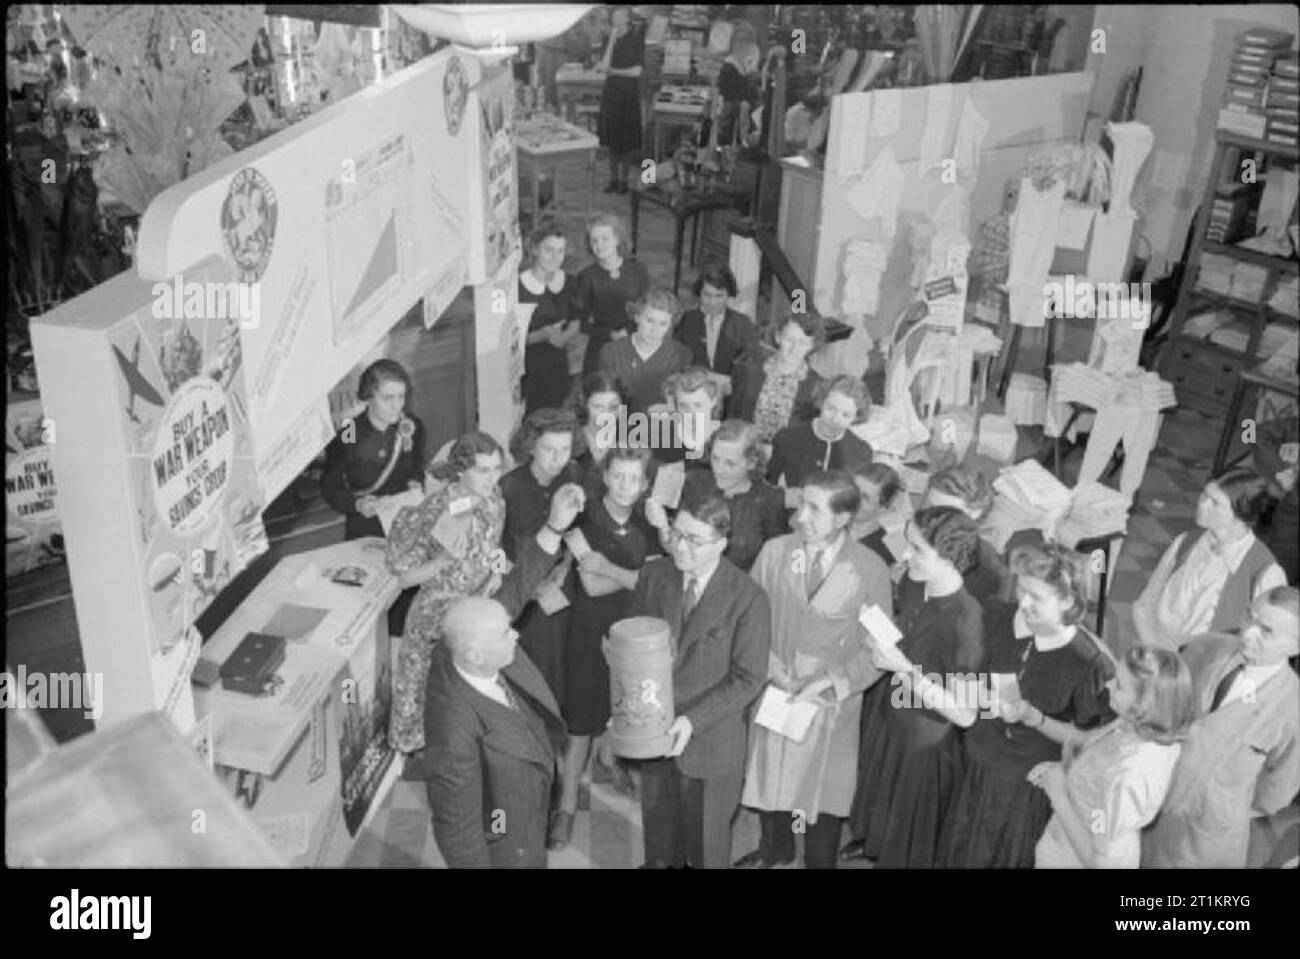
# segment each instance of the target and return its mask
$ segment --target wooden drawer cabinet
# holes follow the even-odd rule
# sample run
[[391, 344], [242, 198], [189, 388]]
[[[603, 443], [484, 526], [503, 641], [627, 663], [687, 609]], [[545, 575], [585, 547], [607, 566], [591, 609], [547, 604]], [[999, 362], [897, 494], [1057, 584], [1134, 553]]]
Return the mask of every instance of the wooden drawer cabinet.
[[1210, 414], [1223, 414], [1230, 403], [1238, 375], [1246, 363], [1240, 356], [1205, 343], [1178, 338], [1171, 345], [1171, 353], [1165, 365], [1164, 375], [1174, 386], [1180, 405]]

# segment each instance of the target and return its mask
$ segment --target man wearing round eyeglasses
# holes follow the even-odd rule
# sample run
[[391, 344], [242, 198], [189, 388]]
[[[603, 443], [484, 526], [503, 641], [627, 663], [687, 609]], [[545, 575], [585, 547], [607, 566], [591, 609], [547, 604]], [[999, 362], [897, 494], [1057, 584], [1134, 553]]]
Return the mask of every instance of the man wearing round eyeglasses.
[[766, 679], [771, 633], [770, 611], [766, 593], [724, 556], [730, 527], [729, 506], [719, 494], [683, 504], [667, 537], [671, 557], [653, 560], [643, 568], [627, 616], [655, 616], [668, 622], [675, 638], [673, 681], [675, 719], [668, 731], [673, 740], [666, 757], [643, 762], [641, 799], [647, 868], [727, 868], [730, 863], [731, 824], [739, 806], [747, 747], [746, 708], [756, 699]]

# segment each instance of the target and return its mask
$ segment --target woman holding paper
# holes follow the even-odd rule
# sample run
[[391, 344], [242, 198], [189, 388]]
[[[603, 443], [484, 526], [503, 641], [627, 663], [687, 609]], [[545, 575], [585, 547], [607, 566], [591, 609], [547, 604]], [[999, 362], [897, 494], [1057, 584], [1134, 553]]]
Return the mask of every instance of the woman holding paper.
[[[750, 750], [742, 804], [760, 810], [761, 837], [759, 849], [739, 859], [735, 868], [768, 868], [794, 861], [794, 831], [804, 825], [806, 868], [834, 868], [843, 820], [849, 813], [855, 789], [863, 691], [878, 678], [857, 614], [862, 607], [891, 608], [891, 586], [887, 569], [877, 556], [852, 538], [848, 530], [861, 498], [851, 477], [841, 472], [816, 471], [808, 476], [794, 521], [796, 532], [769, 541], [760, 552], [751, 576], [770, 596], [772, 637], [767, 688], [750, 735]], [[798, 716], [813, 709], [810, 721]]]
[[1164, 802], [1185, 737], [1197, 714], [1189, 667], [1176, 652], [1158, 647], [1136, 646], [1128, 652], [1108, 686], [1111, 706], [1120, 717], [1091, 735], [1076, 752], [1068, 751], [1061, 762], [1040, 762], [1028, 773], [1028, 780], [1047, 795], [1054, 813], [1035, 849], [1035, 868], [1139, 868], [1142, 829], [1154, 820]]
[[[580, 483], [582, 475], [572, 460], [573, 443], [579, 428], [576, 417], [567, 411], [544, 408], [529, 413], [511, 440], [511, 453], [519, 465], [501, 479], [500, 489], [505, 505], [505, 521], [501, 542], [507, 558], [513, 563], [526, 543], [546, 524], [553, 495], [566, 483]], [[528, 654], [558, 699], [563, 679], [563, 638], [568, 629], [567, 600], [564, 595], [568, 566], [560, 562], [535, 593], [536, 602], [529, 604], [516, 622], [520, 645]]]
[[[580, 782], [591, 751], [592, 738], [604, 732], [610, 717], [610, 678], [601, 645], [613, 623], [624, 618], [642, 566], [652, 556], [661, 553], [657, 536], [647, 523], [640, 504], [653, 479], [654, 460], [648, 447], [611, 449], [603, 464], [603, 497], [589, 499], [576, 531], [581, 534], [566, 541], [578, 562], [578, 578], [568, 636], [564, 646], [564, 694], [558, 698], [570, 734], [563, 761], [561, 803], [549, 826], [548, 849], [561, 849], [569, 843], [577, 806]], [[631, 777], [611, 756], [606, 764], [620, 789], [629, 790]]]
[[905, 528], [907, 575], [899, 586], [899, 623], [903, 638], [895, 646], [874, 635], [872, 644], [874, 664], [892, 676], [874, 686], [864, 704], [857, 786], [850, 823], [856, 842], [842, 852], [843, 858], [868, 858], [885, 867], [930, 867], [935, 865], [940, 831], [959, 780], [963, 752], [958, 732], [976, 722], [980, 695], [976, 675], [985, 660], [982, 610], [963, 587], [963, 576], [975, 563], [978, 533], [972, 521], [961, 511], [949, 508], [920, 509]]
[[1105, 688], [1115, 671], [1112, 655], [1098, 639], [1079, 624], [1087, 611], [1086, 558], [1054, 544], [1044, 549], [1026, 547], [1012, 551], [1018, 605], [996, 602], [986, 606], [985, 629], [990, 651], [987, 669], [992, 685], [989, 706], [965, 736], [967, 758], [960, 787], [942, 832], [938, 865], [950, 867], [997, 868], [1032, 868], [1036, 844], [1052, 814], [1048, 796], [1025, 779], [1038, 763], [1060, 760], [1063, 745], [1082, 743], [1087, 730], [1113, 718]]
[[393, 680], [393, 699], [389, 738], [394, 748], [406, 754], [420, 751], [424, 746], [424, 690], [434, 648], [447, 609], [455, 600], [469, 595], [492, 596], [507, 571], [504, 554], [499, 548], [505, 520], [505, 502], [498, 487], [503, 456], [501, 445], [487, 433], [469, 432], [458, 439], [435, 477], [447, 482], [417, 506], [403, 509], [394, 520], [388, 541], [387, 563], [403, 588], [420, 587], [408, 617]]

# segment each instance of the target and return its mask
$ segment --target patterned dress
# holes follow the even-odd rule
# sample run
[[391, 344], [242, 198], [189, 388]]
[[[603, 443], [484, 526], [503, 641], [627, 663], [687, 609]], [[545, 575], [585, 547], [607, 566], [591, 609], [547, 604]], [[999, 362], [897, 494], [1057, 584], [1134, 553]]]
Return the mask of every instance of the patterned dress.
[[422, 584], [409, 612], [393, 682], [393, 702], [389, 736], [394, 749], [411, 753], [424, 747], [424, 715], [425, 685], [433, 651], [447, 609], [455, 600], [468, 596], [491, 596], [497, 589], [505, 572], [505, 556], [499, 549], [505, 518], [505, 502], [497, 488], [489, 500], [476, 500], [467, 514], [469, 521], [461, 557], [453, 556], [432, 534], [441, 516], [450, 512], [452, 502], [469, 496], [454, 482], [430, 495], [420, 506], [403, 509], [393, 522], [388, 541], [388, 565], [396, 574], [408, 571], [436, 559], [440, 565], [434, 576]]

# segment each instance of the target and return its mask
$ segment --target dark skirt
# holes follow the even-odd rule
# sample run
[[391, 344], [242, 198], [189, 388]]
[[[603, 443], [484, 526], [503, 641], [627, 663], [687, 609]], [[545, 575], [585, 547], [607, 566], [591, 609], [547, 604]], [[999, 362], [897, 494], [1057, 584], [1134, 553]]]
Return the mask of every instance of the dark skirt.
[[526, 414], [541, 408], [562, 408], [568, 398], [571, 385], [566, 351], [545, 343], [527, 346], [525, 356], [525, 374], [521, 384]]
[[869, 692], [863, 711], [863, 732], [860, 742], [859, 777], [850, 819], [852, 835], [865, 841], [867, 855], [879, 868], [934, 868], [942, 828], [961, 777], [963, 756], [958, 728], [937, 719], [926, 709], [894, 709], [890, 704], [893, 687], [886, 679]]
[[642, 124], [640, 104], [640, 78], [611, 76], [606, 79], [602, 94], [598, 128], [601, 145], [606, 147], [616, 156], [640, 149], [642, 144]]
[[609, 670], [601, 645], [611, 625], [625, 616], [630, 596], [627, 592], [621, 591], [600, 597], [589, 597], [578, 584], [564, 656], [564, 695], [560, 700], [562, 714], [571, 735], [599, 735], [605, 731], [611, 712]]
[[1016, 770], [994, 766], [968, 757], [963, 772], [962, 781], [948, 814], [941, 837], [937, 865], [946, 868], [1033, 868], [1036, 845], [1052, 815], [1052, 805], [1045, 792], [1027, 781], [1024, 774], [1015, 777]]
[[519, 645], [523, 648], [540, 672], [558, 701], [562, 701], [564, 686], [564, 637], [568, 630], [570, 610], [566, 608], [548, 617], [536, 602], [530, 602], [515, 625], [519, 633]]

